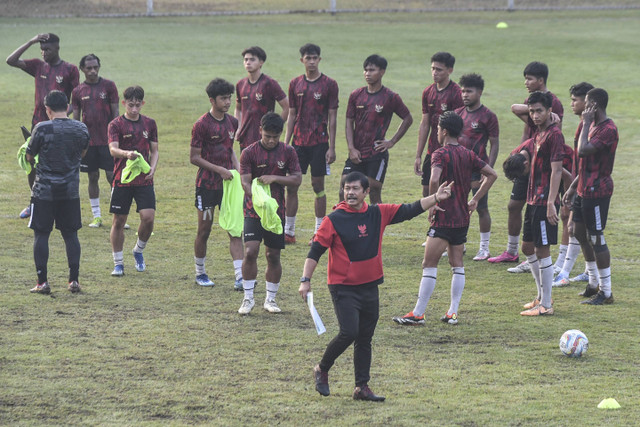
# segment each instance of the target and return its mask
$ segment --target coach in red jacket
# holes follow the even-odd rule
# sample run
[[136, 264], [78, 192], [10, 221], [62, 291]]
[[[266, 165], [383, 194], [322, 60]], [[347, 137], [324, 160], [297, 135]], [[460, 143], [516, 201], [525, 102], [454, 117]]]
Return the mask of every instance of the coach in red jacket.
[[380, 204], [369, 206], [364, 201], [369, 192], [368, 178], [360, 172], [352, 172], [346, 176], [343, 187], [345, 200], [337, 205], [332, 213], [325, 217], [315, 236], [304, 266], [299, 293], [305, 301], [310, 288], [311, 277], [322, 254], [329, 248], [327, 281], [340, 327], [338, 335], [329, 343], [322, 359], [314, 369], [316, 389], [323, 396], [329, 396], [328, 372], [336, 359], [354, 342], [355, 387], [353, 398], [357, 400], [384, 401], [385, 397], [375, 395], [369, 388], [371, 357], [371, 342], [379, 316], [378, 285], [384, 281], [381, 252], [382, 237], [386, 226], [414, 218], [451, 195], [451, 185], [441, 185], [436, 194], [424, 198], [411, 204]]

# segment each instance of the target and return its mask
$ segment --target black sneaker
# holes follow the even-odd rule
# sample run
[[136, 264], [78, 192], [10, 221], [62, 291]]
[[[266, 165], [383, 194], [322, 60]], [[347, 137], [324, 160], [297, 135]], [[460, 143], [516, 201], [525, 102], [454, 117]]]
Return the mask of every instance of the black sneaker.
[[372, 401], [381, 402], [385, 400], [385, 396], [379, 396], [374, 394], [372, 390], [366, 385], [359, 387], [355, 387], [353, 394], [353, 400], [359, 400]]
[[604, 293], [605, 292], [600, 291], [595, 295], [593, 296], [589, 299], [581, 302], [581, 304], [598, 305], [612, 304], [614, 301], [613, 294], [612, 294], [607, 298]]
[[580, 296], [587, 297], [591, 297], [597, 294], [599, 289], [598, 287], [593, 288], [588, 285], [587, 286], [585, 290], [585, 291], [579, 293]]
[[322, 371], [318, 364], [316, 365], [313, 370], [315, 382], [315, 387], [316, 391], [323, 396], [329, 396], [330, 392], [328, 381], [328, 372]]

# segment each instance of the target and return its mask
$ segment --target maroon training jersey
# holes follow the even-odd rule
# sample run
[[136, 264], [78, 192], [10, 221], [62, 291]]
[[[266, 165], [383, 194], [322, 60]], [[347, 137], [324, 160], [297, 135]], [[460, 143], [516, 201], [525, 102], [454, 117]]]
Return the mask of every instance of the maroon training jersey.
[[[232, 162], [234, 135], [238, 128], [238, 122], [235, 117], [225, 114], [223, 120], [217, 120], [208, 112], [197, 120], [192, 129], [191, 147], [197, 148], [201, 148], [201, 157], [205, 160], [211, 163], [225, 168], [229, 170], [234, 169], [233, 160]], [[223, 179], [219, 174], [203, 168], [199, 168], [196, 178], [196, 187], [214, 190], [221, 190], [223, 187]]]
[[[270, 150], [265, 149], [259, 140], [242, 151], [240, 161], [241, 175], [251, 174], [251, 180], [264, 175], [275, 175], [284, 176], [298, 172], [301, 172], [297, 155], [294, 148], [279, 141], [277, 146]], [[273, 182], [270, 186], [271, 196], [278, 202], [278, 215], [284, 220], [285, 208], [285, 186]], [[244, 204], [244, 217], [259, 218], [252, 205], [252, 199], [245, 197]]]
[[579, 178], [577, 190], [579, 196], [583, 198], [596, 198], [609, 197], [613, 194], [614, 185], [611, 175], [615, 158], [615, 153], [619, 139], [617, 127], [611, 119], [608, 119], [598, 125], [592, 124], [589, 130], [588, 141], [592, 145], [598, 150], [591, 155], [580, 158], [579, 167]]
[[454, 111], [464, 105], [462, 99], [460, 87], [454, 82], [450, 81], [448, 85], [443, 90], [438, 90], [435, 83], [429, 86], [423, 91], [422, 98], [422, 114], [429, 114], [430, 125], [430, 131], [427, 148], [427, 154], [430, 155], [441, 147], [437, 139], [437, 128], [440, 115], [447, 111]]
[[398, 94], [383, 86], [380, 90], [375, 93], [369, 93], [366, 86], [355, 90], [350, 94], [346, 115], [347, 119], [354, 119], [354, 147], [361, 152], [361, 159], [366, 159], [375, 155], [374, 146], [375, 141], [384, 139], [394, 113], [404, 120], [410, 113]]
[[578, 147], [579, 140], [583, 125], [583, 124], [582, 120], [580, 120], [574, 136], [573, 159], [573, 166], [572, 172], [574, 176], [578, 173], [579, 163], [580, 160], [577, 147]]
[[488, 154], [486, 149], [489, 138], [499, 138], [499, 126], [497, 116], [485, 106], [483, 105], [474, 111], [468, 111], [466, 107], [460, 107], [454, 111], [463, 118], [464, 125], [462, 133], [459, 138], [460, 144], [476, 153], [483, 161], [488, 162], [489, 160]]
[[329, 139], [328, 130], [328, 122], [329, 110], [338, 109], [338, 86], [336, 81], [323, 74], [314, 81], [307, 81], [305, 74], [295, 78], [289, 84], [289, 102], [290, 108], [296, 108], [296, 113], [292, 141], [293, 145], [302, 146], [312, 146], [327, 143]]
[[563, 146], [564, 153], [563, 162], [563, 168], [573, 174], [573, 165], [574, 151], [569, 145], [565, 143]]
[[[551, 168], [551, 162], [562, 162], [565, 156], [564, 145], [564, 137], [557, 125], [553, 124], [541, 132], [536, 133], [534, 137], [534, 145], [533, 156], [530, 162], [530, 170], [527, 195], [527, 204], [532, 205], [539, 205], [546, 206], [548, 200], [550, 188]], [[554, 202], [559, 203], [558, 197]]]
[[[138, 121], [131, 121], [123, 115], [113, 120], [108, 127], [108, 138], [109, 142], [118, 142], [121, 150], [134, 150], [141, 154], [146, 161], [149, 162], [150, 146], [150, 142], [158, 142], [157, 126], [154, 120], [148, 117], [140, 115]], [[114, 173], [113, 186], [140, 186], [153, 185], [153, 180], [144, 180], [147, 174], [142, 173], [127, 184], [120, 183], [122, 172], [125, 168], [127, 159], [123, 158], [114, 158]]]
[[29, 59], [24, 61], [26, 65], [25, 71], [35, 78], [35, 106], [32, 121], [32, 127], [42, 121], [49, 120], [44, 104], [44, 99], [49, 92], [53, 90], [63, 91], [69, 100], [71, 99], [72, 91], [79, 83], [79, 72], [76, 66], [67, 62], [63, 61], [53, 66], [40, 59]]
[[431, 226], [442, 228], [457, 228], [469, 226], [469, 217], [468, 196], [471, 189], [472, 174], [478, 172], [487, 165], [476, 153], [458, 144], [448, 144], [433, 152], [431, 159], [431, 167], [441, 169], [440, 183], [454, 181], [451, 197], [438, 203], [444, 212], [436, 211]]
[[[529, 160], [530, 162], [533, 157], [534, 147], [534, 139], [532, 138], [524, 141], [517, 147], [511, 151], [511, 155], [514, 155], [519, 153], [522, 151], [526, 151], [529, 155]], [[529, 171], [526, 172], [529, 173]]]
[[85, 81], [76, 87], [72, 93], [72, 104], [74, 108], [81, 111], [81, 119], [86, 125], [89, 130], [91, 140], [90, 141], [90, 146], [99, 146], [108, 145], [107, 130], [108, 125], [114, 116], [110, 105], [119, 103], [119, 98], [116, 86], [114, 82], [100, 77], [98, 83], [92, 84]]
[[[552, 112], [558, 115], [562, 123], [564, 112], [562, 104], [558, 98], [552, 93], [548, 92], [552, 97]], [[529, 115], [528, 117], [527, 126], [528, 126], [526, 138], [525, 139], [529, 138], [533, 138], [537, 131], [537, 127]], [[528, 102], [528, 96], [524, 102], [525, 106]]]
[[268, 112], [274, 111], [276, 101], [280, 101], [287, 97], [278, 82], [263, 73], [255, 83], [250, 83], [248, 77], [241, 80], [236, 84], [236, 90], [237, 102], [240, 108], [242, 122], [236, 138], [239, 142], [242, 149], [259, 140], [261, 137], [259, 130], [261, 118]]

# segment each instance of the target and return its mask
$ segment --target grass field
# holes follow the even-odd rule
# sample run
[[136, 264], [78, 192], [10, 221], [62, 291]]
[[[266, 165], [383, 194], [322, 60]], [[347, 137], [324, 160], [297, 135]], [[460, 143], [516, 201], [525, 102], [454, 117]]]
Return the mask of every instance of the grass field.
[[[2, 49], [6, 55], [37, 33], [51, 31], [61, 35], [61, 58], [74, 62], [90, 51], [102, 58], [102, 75], [115, 81], [121, 91], [131, 84], [142, 84], [147, 94], [143, 113], [158, 120], [161, 159], [156, 176], [158, 207], [155, 233], [146, 250], [148, 272], [135, 274], [130, 254], [125, 257], [127, 276], [113, 279], [108, 227], [80, 230], [82, 294], [66, 292], [66, 261], [60, 234], [52, 233], [49, 277], [54, 291], [50, 297], [28, 294], [36, 279], [32, 259], [32, 233], [17, 216], [28, 200], [26, 178], [14, 161], [22, 126], [30, 122], [33, 105], [33, 79], [19, 70], [0, 66], [0, 237], [0, 424], [11, 425], [185, 425], [462, 425], [636, 425], [640, 423], [639, 338], [638, 332], [640, 255], [637, 226], [638, 175], [636, 161], [640, 138], [638, 12], [489, 13], [361, 15], [93, 20], [0, 19]], [[283, 251], [284, 271], [279, 299], [283, 315], [270, 315], [257, 308], [246, 318], [236, 314], [242, 297], [232, 290], [233, 274], [225, 235], [216, 227], [209, 241], [208, 271], [218, 285], [210, 290], [194, 285], [193, 244], [196, 228], [193, 194], [195, 171], [188, 159], [191, 126], [209, 107], [203, 87], [215, 76], [235, 82], [244, 76], [240, 55], [242, 48], [259, 43], [269, 54], [264, 70], [286, 87], [289, 80], [303, 72], [296, 49], [309, 40], [323, 47], [321, 69], [340, 83], [338, 159], [326, 184], [330, 204], [337, 199], [338, 176], [345, 158], [344, 115], [349, 91], [363, 85], [362, 59], [375, 52], [390, 60], [384, 83], [401, 95], [413, 114], [416, 123], [393, 150], [382, 199], [387, 202], [414, 201], [422, 192], [412, 171], [423, 87], [429, 84], [428, 57], [438, 50], [450, 50], [457, 58], [454, 79], [467, 72], [480, 72], [487, 82], [483, 102], [497, 114], [502, 128], [499, 165], [518, 141], [523, 127], [508, 108], [526, 97], [521, 69], [532, 60], [545, 61], [551, 69], [549, 87], [565, 105], [564, 136], [570, 141], [578, 121], [569, 110], [568, 87], [584, 79], [609, 91], [609, 113], [621, 130], [614, 175], [616, 186], [606, 232], [612, 256], [614, 306], [598, 307], [579, 305], [578, 286], [554, 290], [555, 317], [527, 319], [519, 317], [520, 306], [534, 295], [531, 275], [509, 275], [505, 267], [471, 262], [478, 243], [477, 218], [473, 217], [465, 259], [467, 282], [456, 327], [447, 327], [437, 320], [448, 307], [451, 272], [443, 260], [424, 328], [401, 328], [389, 319], [412, 309], [420, 277], [426, 217], [388, 229], [384, 247], [385, 282], [381, 287], [381, 317], [375, 337], [371, 387], [389, 399], [383, 405], [352, 402], [352, 351], [345, 352], [329, 375], [333, 395], [322, 399], [313, 389], [311, 369], [338, 328], [322, 273], [326, 256], [314, 279], [315, 300], [329, 331], [318, 338], [297, 290], [313, 222], [309, 177], [303, 182], [298, 223], [299, 243]], [[492, 254], [500, 253], [506, 244], [506, 204], [511, 186], [502, 176], [491, 191], [490, 206], [493, 218]], [[589, 353], [578, 361], [561, 356], [557, 345], [562, 332], [580, 328], [591, 339]], [[614, 396], [623, 407], [615, 412], [597, 409], [598, 401]], [[89, 223], [91, 216], [82, 175], [83, 221]], [[107, 209], [109, 190], [102, 182], [102, 211]], [[135, 230], [126, 233], [125, 251], [135, 243]], [[499, 20], [510, 23], [507, 31], [494, 28]], [[264, 296], [264, 281], [260, 282], [256, 298]], [[40, 56], [34, 46], [23, 57]], [[139, 221], [129, 216], [133, 230]]]

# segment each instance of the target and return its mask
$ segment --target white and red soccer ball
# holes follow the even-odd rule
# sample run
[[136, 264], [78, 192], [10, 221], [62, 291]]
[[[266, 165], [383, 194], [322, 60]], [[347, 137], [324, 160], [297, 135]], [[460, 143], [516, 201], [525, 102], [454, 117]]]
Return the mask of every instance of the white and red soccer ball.
[[580, 357], [587, 352], [589, 346], [589, 342], [585, 334], [579, 330], [573, 329], [565, 332], [560, 339], [559, 346], [563, 354], [569, 357]]

